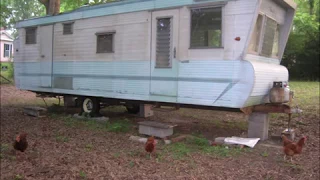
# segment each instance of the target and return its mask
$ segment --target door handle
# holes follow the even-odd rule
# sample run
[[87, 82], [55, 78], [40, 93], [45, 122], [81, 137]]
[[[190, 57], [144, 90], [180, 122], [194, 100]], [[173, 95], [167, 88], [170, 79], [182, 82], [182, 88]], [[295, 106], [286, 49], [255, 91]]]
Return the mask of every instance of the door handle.
[[173, 53], [173, 57], [176, 58], [176, 47], [174, 47]]

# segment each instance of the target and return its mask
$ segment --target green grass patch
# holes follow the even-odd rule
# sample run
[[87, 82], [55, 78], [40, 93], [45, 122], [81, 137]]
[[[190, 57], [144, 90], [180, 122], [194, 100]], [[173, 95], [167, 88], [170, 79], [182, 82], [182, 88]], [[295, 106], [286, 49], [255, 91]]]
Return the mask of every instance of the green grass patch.
[[98, 122], [95, 120], [88, 118], [75, 118], [69, 115], [53, 113], [49, 115], [51, 118], [63, 121], [66, 126], [71, 127], [85, 127], [91, 130], [104, 130], [110, 132], [127, 132], [131, 130], [132, 124], [128, 119], [121, 119], [111, 122], [110, 121], [104, 122]]
[[303, 110], [303, 114], [313, 114], [319, 116], [319, 97], [320, 99], [319, 92], [319, 82], [307, 82], [297, 81], [289, 82], [290, 88], [294, 93], [293, 106], [297, 106]]
[[7, 144], [1, 144], [0, 147], [0, 151], [1, 153], [5, 152], [9, 150], [9, 145]]
[[174, 158], [179, 159], [180, 159], [188, 155], [192, 152], [191, 148], [184, 143], [182, 143], [178, 142], [180, 143], [175, 143], [171, 145], [167, 146], [167, 151], [172, 153]]
[[106, 124], [107, 131], [112, 132], [126, 132], [130, 131], [131, 127], [132, 127], [132, 123], [127, 119], [121, 119], [123, 120], [118, 120], [111, 123], [112, 122], [107, 122], [107, 126]]
[[[1, 62], [0, 64], [0, 68], [1, 76], [3, 76], [4, 78], [1, 77], [0, 82], [2, 84], [8, 84], [13, 83], [14, 79], [14, 66], [12, 62]], [[9, 80], [9, 81], [5, 80], [4, 77], [5, 78]], [[10, 80], [12, 82], [9, 82]]]
[[65, 136], [61, 135], [56, 135], [55, 139], [57, 140], [55, 141], [62, 142], [69, 142], [69, 138]]
[[85, 172], [84, 171], [80, 171], [79, 174], [80, 178], [85, 179], [87, 178], [87, 176]]
[[265, 152], [261, 153], [261, 156], [264, 157], [268, 157], [269, 156], [268, 152], [264, 151]]
[[88, 152], [92, 150], [93, 149], [93, 145], [92, 144], [88, 144], [85, 146], [85, 150]]
[[213, 156], [218, 157], [228, 157], [238, 155], [246, 150], [238, 148], [232, 148], [221, 146], [210, 146], [208, 140], [202, 137], [192, 137], [190, 138], [189, 138], [184, 142], [175, 143], [167, 146], [166, 149], [168, 153], [172, 153], [174, 158], [179, 159], [183, 158], [189, 155], [189, 154], [198, 152], [204, 154]]
[[15, 175], [14, 178], [14, 180], [22, 180], [23, 178], [23, 176], [22, 176], [18, 174], [19, 175]]

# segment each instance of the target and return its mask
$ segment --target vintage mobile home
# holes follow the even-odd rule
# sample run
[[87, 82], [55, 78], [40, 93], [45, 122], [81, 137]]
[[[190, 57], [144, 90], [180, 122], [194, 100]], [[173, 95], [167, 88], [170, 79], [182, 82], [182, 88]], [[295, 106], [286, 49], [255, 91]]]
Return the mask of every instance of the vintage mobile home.
[[72, 95], [86, 100], [82, 101], [84, 110], [91, 111], [96, 108], [97, 101], [105, 100], [120, 100], [141, 103], [163, 102], [175, 104], [230, 108], [239, 108], [268, 102], [268, 94], [275, 81], [288, 82], [288, 70], [280, 64], [291, 27], [296, 6], [293, 0], [124, 0], [122, 1], [92, 6], [85, 6], [71, 12], [64, 13], [54, 16], [49, 16], [21, 21], [16, 24], [19, 34], [19, 39], [15, 48], [15, 82], [17, 88], [42, 93], [57, 95]]

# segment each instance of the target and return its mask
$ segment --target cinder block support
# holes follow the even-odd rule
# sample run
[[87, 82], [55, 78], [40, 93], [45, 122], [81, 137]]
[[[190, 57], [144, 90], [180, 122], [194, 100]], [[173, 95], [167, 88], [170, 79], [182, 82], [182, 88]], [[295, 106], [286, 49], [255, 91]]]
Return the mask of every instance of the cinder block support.
[[76, 105], [76, 101], [75, 100], [76, 98], [72, 96], [63, 96], [64, 106], [65, 107], [75, 107]]
[[259, 113], [255, 112], [249, 115], [248, 138], [260, 138], [260, 140], [264, 140], [268, 139], [269, 122], [268, 113]]
[[154, 115], [152, 108], [152, 105], [148, 104], [140, 104], [140, 109], [139, 116], [144, 118], [149, 117]]

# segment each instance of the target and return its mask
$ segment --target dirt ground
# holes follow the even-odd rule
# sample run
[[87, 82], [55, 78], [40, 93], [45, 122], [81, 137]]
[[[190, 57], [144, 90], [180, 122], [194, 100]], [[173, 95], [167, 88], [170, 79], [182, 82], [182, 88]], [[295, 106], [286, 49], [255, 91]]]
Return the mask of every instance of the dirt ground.
[[[112, 122], [125, 118], [129, 119], [133, 124], [130, 131], [124, 133], [118, 132], [110, 132], [100, 129], [91, 128], [84, 125], [74, 126], [67, 123], [63, 119], [63, 115], [50, 115], [40, 118], [31, 117], [23, 114], [23, 106], [38, 104], [44, 106], [42, 99], [36, 98], [35, 94], [30, 92], [17, 90], [14, 86], [1, 84], [1, 179], [105, 179], [229, 179], [287, 179], [319, 179], [319, 115], [310, 113], [294, 118], [293, 126], [297, 129], [297, 139], [302, 135], [307, 135], [308, 139], [301, 155], [294, 157], [294, 164], [283, 160], [282, 147], [270, 141], [260, 143], [252, 149], [246, 148], [236, 155], [226, 156], [218, 156], [212, 153], [205, 153], [201, 151], [186, 152], [184, 157], [178, 158], [173, 155], [177, 153], [183, 153], [183, 148], [178, 151], [175, 145], [165, 145], [160, 143], [157, 147], [157, 157], [148, 158], [144, 150], [144, 145], [129, 140], [130, 135], [137, 135], [137, 122], [145, 119], [127, 113], [123, 108], [117, 107], [106, 108], [102, 111], [103, 115], [109, 117]], [[246, 116], [240, 113], [234, 113], [189, 109], [181, 109], [173, 112], [160, 112], [156, 111], [154, 116], [147, 119], [156, 121], [173, 123], [178, 125], [175, 130], [175, 134], [190, 134], [201, 135], [209, 140], [216, 137], [237, 136], [245, 136], [247, 127]], [[15, 155], [12, 145], [15, 136], [22, 131], [28, 132], [29, 147], [25, 153], [19, 153]], [[270, 134], [285, 128], [287, 116], [271, 116], [270, 117]], [[53, 101], [49, 100], [47, 104], [51, 105]]]

